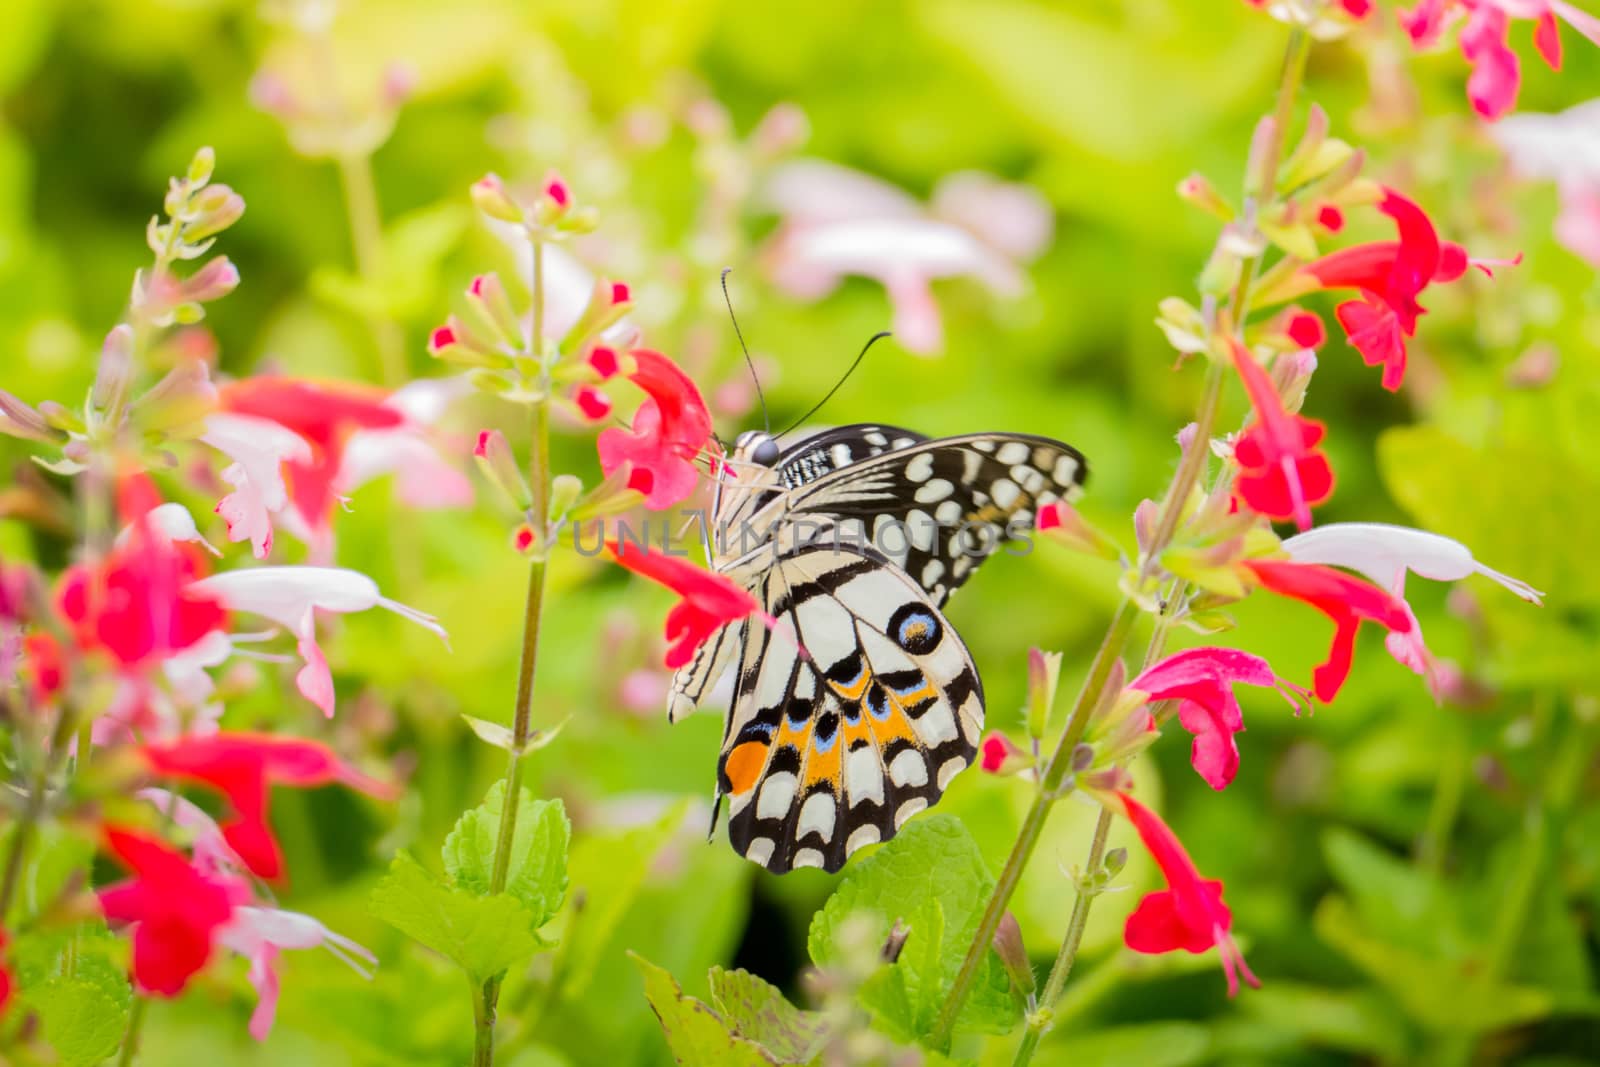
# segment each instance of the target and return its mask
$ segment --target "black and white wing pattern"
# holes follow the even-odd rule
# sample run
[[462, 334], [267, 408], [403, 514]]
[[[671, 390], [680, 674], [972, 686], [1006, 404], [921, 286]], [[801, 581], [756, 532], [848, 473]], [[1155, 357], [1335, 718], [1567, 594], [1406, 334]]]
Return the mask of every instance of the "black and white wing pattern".
[[950, 780], [973, 760], [983, 721], [982, 685], [969, 653], [938, 609], [906, 574], [876, 552], [834, 551], [831, 546], [802, 549], [782, 558], [769, 572], [760, 595], [776, 626], [747, 626], [738, 672], [736, 697], [726, 723], [718, 771], [718, 792], [729, 800], [729, 839], [737, 852], [777, 873], [808, 865], [835, 872], [857, 848], [891, 838], [909, 817], [937, 802]]
[[761, 505], [782, 512], [785, 521], [825, 523], [835, 540], [870, 545], [906, 572], [941, 606], [1006, 541], [1031, 533], [1039, 507], [1078, 496], [1087, 474], [1087, 464], [1077, 449], [1053, 439], [1031, 435], [988, 433], [930, 440], [904, 430], [881, 426], [851, 426], [825, 433], [784, 453], [777, 468], [780, 477], [820, 469], [825, 460], [858, 457], [816, 476], [799, 480], [795, 487]]
[[936, 803], [953, 777], [972, 762], [985, 718], [981, 680], [968, 651], [939, 609], [1001, 543], [1032, 530], [1040, 506], [1077, 496], [1088, 470], [1080, 452], [1048, 437], [995, 433], [933, 439], [892, 426], [862, 424], [826, 431], [779, 452], [765, 433], [741, 436], [718, 492], [716, 569], [747, 587], [776, 624], [744, 620], [716, 633], [674, 678], [668, 716], [679, 719], [701, 701], [728, 663], [737, 658], [734, 701], [724, 724], [716, 792], [729, 803], [729, 838], [736, 851], [776, 873], [809, 865], [835, 872], [858, 848], [891, 838], [912, 815]]

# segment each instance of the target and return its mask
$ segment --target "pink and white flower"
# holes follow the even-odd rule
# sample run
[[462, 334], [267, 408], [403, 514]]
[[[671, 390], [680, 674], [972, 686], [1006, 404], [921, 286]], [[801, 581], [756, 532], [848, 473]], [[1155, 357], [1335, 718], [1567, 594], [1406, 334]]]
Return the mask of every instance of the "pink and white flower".
[[324, 947], [368, 981], [378, 961], [375, 955], [354, 941], [334, 932], [311, 916], [285, 910], [242, 905], [234, 907], [231, 918], [216, 934], [216, 943], [249, 959], [248, 979], [258, 994], [258, 1002], [249, 1022], [249, 1032], [258, 1042], [266, 1039], [274, 1023], [280, 988], [277, 960], [281, 950]]
[[297, 648], [305, 663], [295, 680], [301, 693], [331, 717], [334, 711], [334, 690], [331, 672], [316, 637], [316, 612], [343, 614], [381, 608], [404, 617], [448, 640], [447, 634], [434, 617], [383, 596], [377, 584], [364, 574], [348, 569], [302, 566], [283, 566], [232, 571], [205, 578], [190, 587], [193, 592], [217, 600], [233, 611], [262, 616], [280, 624], [296, 636]]
[[273, 421], [253, 416], [219, 412], [208, 415], [200, 440], [227, 455], [233, 462], [220, 475], [235, 490], [222, 498], [215, 510], [227, 524], [229, 542], [249, 541], [256, 559], [264, 558], [270, 553], [274, 534], [272, 518], [288, 505], [288, 490], [282, 473], [285, 462], [311, 462], [311, 446], [299, 435]]
[[798, 299], [817, 300], [832, 292], [847, 274], [873, 278], [885, 287], [894, 310], [893, 330], [903, 347], [920, 354], [936, 354], [943, 345], [943, 325], [930, 285], [933, 280], [962, 276], [974, 277], [999, 295], [1013, 297], [1025, 291], [1025, 278], [1017, 263], [1035, 258], [1049, 244], [1054, 222], [1048, 205], [1030, 188], [971, 173], [952, 175], [940, 183], [927, 210], [900, 190], [869, 175], [817, 160], [800, 160], [779, 166], [768, 181], [763, 202], [782, 216], [782, 223], [763, 254], [772, 281]]
[[1515, 171], [1522, 177], [1552, 181], [1557, 186], [1560, 208], [1553, 229], [1560, 244], [1600, 270], [1600, 100], [1593, 100], [1557, 114], [1519, 114], [1503, 120], [1491, 132], [1507, 154]]
[[1291, 537], [1282, 546], [1297, 563], [1330, 565], [1357, 571], [1388, 592], [1402, 605], [1410, 623], [1409, 629], [1393, 630], [1386, 637], [1386, 648], [1396, 660], [1426, 678], [1436, 698], [1440, 695], [1442, 676], [1434, 659], [1424, 643], [1420, 625], [1404, 596], [1407, 573], [1438, 581], [1457, 581], [1479, 573], [1526, 601], [1540, 605], [1544, 594], [1522, 581], [1478, 563], [1465, 545], [1436, 534], [1411, 528], [1375, 523], [1334, 523]]

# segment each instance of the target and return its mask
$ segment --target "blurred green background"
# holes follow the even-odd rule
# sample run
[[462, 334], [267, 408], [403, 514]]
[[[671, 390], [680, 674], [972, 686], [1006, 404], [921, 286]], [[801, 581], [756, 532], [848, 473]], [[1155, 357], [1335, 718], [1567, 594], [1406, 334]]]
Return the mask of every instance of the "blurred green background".
[[[1138, 0], [1056, 5], [1016, 0], [834, 4], [595, 0], [340, 3], [325, 35], [294, 24], [321, 5], [185, 0], [8, 0], [0, 33], [0, 385], [31, 402], [82, 397], [102, 335], [118, 318], [165, 183], [205, 143], [249, 210], [222, 242], [244, 283], [209, 315], [223, 375], [277, 372], [380, 381], [385, 330], [414, 376], [437, 375], [423, 344], [472, 276], [505, 256], [471, 212], [466, 188], [487, 170], [526, 179], [556, 167], [603, 221], [579, 255], [634, 287], [648, 343], [682, 359], [709, 392], [743, 373], [715, 284], [724, 265], [777, 422], [809, 408], [890, 314], [881, 286], [854, 279], [820, 303], [785, 298], [764, 281], [757, 249], [775, 221], [751, 205], [745, 136], [774, 104], [797, 104], [811, 125], [804, 152], [874, 173], [922, 198], [945, 173], [973, 168], [1034, 185], [1054, 206], [1057, 233], [1022, 298], [1001, 301], [970, 281], [938, 283], [946, 352], [928, 359], [882, 344], [821, 415], [829, 421], [886, 420], [933, 434], [999, 428], [1061, 436], [1090, 456], [1089, 516], [1125, 538], [1132, 506], [1163, 487], [1199, 389], [1152, 323], [1159, 298], [1192, 295], [1216, 226], [1172, 195], [1190, 170], [1237, 189], [1252, 123], [1270, 105], [1285, 29], [1235, 0]], [[1229, 1002], [1210, 958], [1137, 958], [1120, 948], [1121, 920], [1156, 876], [1136, 847], [1120, 893], [1098, 903], [1080, 967], [1037, 1063], [1462, 1063], [1468, 1049], [1490, 1062], [1591, 1063], [1600, 1047], [1594, 921], [1600, 902], [1600, 809], [1595, 803], [1600, 671], [1600, 311], [1594, 271], [1550, 238], [1554, 191], [1515, 183], [1466, 103], [1458, 53], [1413, 57], [1387, 10], [1353, 40], [1314, 49], [1307, 88], [1381, 176], [1427, 206], [1445, 234], [1483, 255], [1527, 254], [1520, 269], [1431, 291], [1406, 390], [1390, 396], [1339, 338], [1326, 347], [1306, 410], [1326, 422], [1339, 489], [1318, 519], [1400, 521], [1464, 540], [1481, 560], [1550, 592], [1538, 610], [1481, 581], [1409, 590], [1433, 650], [1465, 671], [1475, 697], [1441, 706], [1365, 632], [1351, 682], [1333, 707], [1299, 719], [1272, 693], [1248, 692], [1239, 779], [1216, 795], [1187, 767], [1188, 738], [1175, 729], [1136, 770], [1204, 871], [1227, 882], [1236, 931], [1265, 987]], [[504, 721], [512, 706], [524, 563], [508, 547], [508, 520], [485, 499], [475, 512], [403, 513], [375, 484], [339, 520], [338, 559], [443, 620], [452, 648], [391, 617], [353, 617], [330, 646], [342, 710], [326, 724], [272, 668], [227, 721], [356, 736], [414, 777], [407, 801], [385, 809], [336, 791], [278, 798], [274, 819], [291, 853], [284, 901], [376, 950], [383, 964], [368, 985], [319, 952], [288, 957], [278, 1028], [262, 1047], [244, 1033], [251, 1001], [237, 960], [185, 1000], [153, 1007], [143, 1063], [463, 1063], [471, 1032], [460, 976], [366, 914], [365, 895], [397, 846], [428, 854], [502, 769], [457, 713]], [[515, 1066], [670, 1062], [625, 949], [665, 965], [694, 993], [711, 963], [749, 966], [799, 997], [807, 925], [833, 880], [810, 870], [775, 879], [704, 838], [720, 727], [713, 711], [670, 729], [655, 704], [632, 708], [622, 680], [654, 693], [664, 595], [570, 552], [556, 559], [536, 696], [537, 722], [572, 721], [530, 764], [536, 792], [565, 798], [575, 822], [573, 887], [586, 901], [560, 981], [508, 985], [507, 1001], [539, 1021], [505, 1047]], [[992, 725], [1016, 723], [1028, 645], [1064, 650], [1072, 690], [1116, 602], [1115, 571], [1047, 545], [1026, 558], [996, 557], [950, 612], [984, 672]], [[298, 151], [283, 123], [250, 102], [260, 72], [361, 118], [393, 63], [416, 79], [387, 139], [346, 164]], [[1060, 941], [1094, 810], [1065, 803], [1017, 899], [1025, 941], [1042, 966]], [[1253, 598], [1228, 637], [1300, 680], [1326, 652], [1327, 623], [1304, 607]], [[968, 773], [941, 805], [967, 821], [997, 868], [1013, 839], [1028, 787]], [[1600, 94], [1600, 59], [1570, 33], [1568, 69], [1557, 76], [1525, 54], [1521, 110], [1555, 111]], [[369, 161], [385, 235], [382, 272], [361, 280], [347, 192]], [[59, 559], [64, 547], [4, 518], [0, 552]], [[555, 469], [596, 477], [591, 431], [563, 432]], [[454, 419], [461, 431], [502, 424], [521, 445], [517, 412], [485, 402]], [[1550, 382], [1527, 388], [1512, 368], [1545, 350], [1560, 357]], [[1347, 238], [1388, 237], [1384, 219], [1355, 216]], [[743, 410], [717, 427], [727, 436], [759, 417]], [[971, 1053], [1009, 1063], [1010, 1040]], [[719, 104], [733, 132], [706, 128]]]

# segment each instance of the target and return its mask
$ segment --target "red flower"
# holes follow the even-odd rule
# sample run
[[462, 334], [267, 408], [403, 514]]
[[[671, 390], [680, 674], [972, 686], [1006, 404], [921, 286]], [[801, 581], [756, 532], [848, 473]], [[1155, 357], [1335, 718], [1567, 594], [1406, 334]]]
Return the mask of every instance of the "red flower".
[[1181, 949], [1198, 955], [1216, 947], [1226, 975], [1230, 997], [1238, 993], [1240, 976], [1253, 987], [1261, 986], [1231, 937], [1231, 911], [1222, 900], [1223, 882], [1204, 879], [1171, 829], [1160, 818], [1125, 793], [1115, 794], [1143, 843], [1160, 868], [1169, 888], [1146, 895], [1126, 922], [1124, 936], [1126, 947], [1141, 953], [1158, 954]]
[[67, 677], [67, 664], [61, 645], [49, 631], [35, 630], [25, 637], [23, 643], [23, 658], [29, 679], [32, 703], [37, 709], [53, 705], [56, 696], [65, 688]]
[[585, 384], [577, 387], [573, 390], [572, 398], [583, 417], [594, 422], [604, 420], [612, 411], [612, 402], [604, 392], [594, 386]]
[[1330, 618], [1336, 627], [1328, 659], [1313, 671], [1314, 695], [1324, 703], [1331, 703], [1348, 676], [1352, 663], [1355, 637], [1362, 619], [1373, 621], [1396, 633], [1409, 633], [1413, 624], [1405, 603], [1372, 584], [1330, 567], [1279, 560], [1246, 560], [1243, 564], [1263, 586], [1281, 595], [1301, 600]]
[[132, 526], [130, 536], [95, 564], [78, 564], [63, 574], [57, 590], [58, 609], [71, 626], [78, 645], [85, 650], [103, 649], [126, 671], [144, 670], [190, 647], [211, 632], [227, 627], [228, 612], [219, 599], [188, 587], [199, 574], [198, 556], [157, 538], [143, 517]]
[[241, 880], [204, 874], [190, 863], [188, 859], [159, 840], [137, 832], [111, 828], [105, 833], [108, 846], [136, 878], [99, 890], [100, 905], [108, 919], [134, 923], [132, 969], [134, 980], [143, 992], [169, 997], [177, 995], [211, 957], [216, 934], [232, 917], [234, 905], [249, 900], [249, 889]]
[[1233, 735], [1244, 730], [1241, 710], [1231, 686], [1240, 683], [1262, 686], [1278, 686], [1279, 681], [1266, 660], [1242, 651], [1222, 648], [1198, 648], [1179, 652], [1150, 667], [1129, 683], [1129, 689], [1145, 693], [1149, 701], [1179, 700], [1178, 717], [1182, 726], [1194, 735], [1191, 760], [1195, 770], [1212, 788], [1222, 790], [1233, 780], [1239, 765], [1239, 752]]
[[696, 488], [697, 471], [692, 460], [711, 435], [711, 417], [696, 386], [674, 362], [656, 351], [635, 348], [631, 354], [637, 367], [627, 377], [649, 395], [634, 415], [631, 433], [615, 427], [601, 431], [597, 441], [602, 470], [608, 475], [624, 462], [633, 464], [628, 486], [646, 495], [645, 507], [662, 511], [685, 498]]
[[203, 783], [225, 793], [234, 811], [233, 819], [219, 824], [224, 838], [252, 872], [264, 878], [278, 878], [282, 872], [282, 852], [267, 822], [270, 785], [319, 786], [337, 782], [376, 796], [393, 796], [393, 788], [365, 775], [340, 761], [329, 749], [315, 742], [250, 733], [219, 733], [144, 746], [140, 751], [154, 773], [186, 781]]
[[725, 625], [759, 612], [760, 605], [753, 596], [726, 577], [693, 565], [686, 560], [613, 541], [608, 547], [615, 561], [630, 570], [669, 588], [683, 598], [666, 617], [665, 633], [670, 645], [665, 658], [665, 666], [675, 669], [689, 662], [695, 650]]
[[590, 350], [585, 360], [595, 370], [602, 380], [606, 380], [616, 375], [620, 369], [619, 359], [615, 350], [607, 346], [597, 345]]
[[1235, 485], [1235, 497], [1259, 514], [1278, 519], [1293, 519], [1302, 530], [1310, 527], [1310, 508], [1330, 498], [1335, 480], [1326, 456], [1316, 447], [1326, 432], [1323, 423], [1286, 412], [1269, 375], [1237, 341], [1231, 341], [1233, 361], [1252, 403], [1256, 418], [1234, 442], [1234, 458], [1239, 470]]

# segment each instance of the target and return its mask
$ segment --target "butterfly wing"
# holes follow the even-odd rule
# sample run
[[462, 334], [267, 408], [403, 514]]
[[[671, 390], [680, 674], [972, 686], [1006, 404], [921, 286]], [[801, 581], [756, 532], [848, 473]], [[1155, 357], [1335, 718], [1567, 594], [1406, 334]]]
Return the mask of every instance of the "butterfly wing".
[[[780, 459], [778, 470], [814, 474], [765, 504], [767, 516], [798, 524], [812, 519], [825, 524], [833, 540], [871, 546], [902, 568], [941, 606], [1001, 544], [1032, 531], [1039, 506], [1078, 496], [1087, 475], [1087, 461], [1074, 447], [1049, 438], [1017, 434], [976, 434], [930, 440], [892, 427], [857, 426], [829, 432], [796, 447]], [[821, 470], [825, 463], [848, 455], [858, 458]]]
[[736, 851], [778, 873], [803, 865], [836, 871], [857, 848], [891, 838], [910, 816], [936, 803], [951, 779], [972, 761], [982, 727], [983, 707], [980, 677], [963, 643], [917, 583], [885, 557], [872, 551], [835, 551], [831, 546], [800, 549], [779, 559], [764, 580], [762, 594], [776, 627], [748, 627], [718, 769], [719, 793], [730, 801], [729, 838]]

